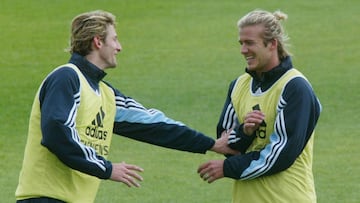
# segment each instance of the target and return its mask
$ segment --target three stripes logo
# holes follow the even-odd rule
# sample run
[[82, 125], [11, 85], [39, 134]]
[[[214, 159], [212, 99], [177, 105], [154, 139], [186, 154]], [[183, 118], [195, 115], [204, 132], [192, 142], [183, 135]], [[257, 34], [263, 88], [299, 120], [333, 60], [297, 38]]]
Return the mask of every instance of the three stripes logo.
[[93, 121], [92, 120], [91, 125], [87, 126], [85, 133], [87, 136], [101, 140], [106, 140], [108, 131], [102, 129], [103, 127], [103, 121], [105, 117], [105, 113], [102, 108], [101, 106], [100, 109]]
[[103, 120], [105, 116], [105, 114], [102, 108], [103, 107], [100, 107], [100, 111], [97, 113], [96, 117], [92, 122], [91, 124], [95, 126], [102, 127], [103, 127]]

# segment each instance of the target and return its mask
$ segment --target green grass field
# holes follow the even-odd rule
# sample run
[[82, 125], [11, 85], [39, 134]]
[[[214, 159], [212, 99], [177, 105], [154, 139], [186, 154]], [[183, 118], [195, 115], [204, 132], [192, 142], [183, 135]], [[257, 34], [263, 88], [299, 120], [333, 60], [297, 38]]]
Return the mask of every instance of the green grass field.
[[[54, 1], [40, 0], [36, 1], [2, 0], [0, 6], [1, 48], [0, 52], [1, 88], [0, 111], [0, 192], [1, 202], [15, 202], [14, 194], [21, 165], [26, 138], [28, 118], [34, 95], [43, 78], [55, 67], [67, 61], [70, 55], [64, 51], [68, 44], [70, 21], [76, 15], [82, 12], [98, 9], [110, 11], [116, 15], [118, 23], [117, 30], [124, 51], [118, 56], [119, 68], [108, 71], [106, 79], [127, 95], [132, 96], [147, 107], [158, 108], [174, 119], [179, 120], [215, 138], [215, 127], [222, 107], [229, 82], [243, 72], [245, 64], [239, 50], [236, 22], [243, 15], [252, 9], [259, 8], [273, 11], [279, 9], [288, 14], [289, 18], [285, 25], [292, 45], [291, 50], [294, 54], [293, 62], [310, 80], [323, 105], [323, 111], [317, 128], [314, 152], [314, 172], [319, 203], [354, 203], [360, 201], [360, 159], [356, 157], [360, 152], [360, 134], [357, 130], [360, 121], [359, 66], [360, 3], [356, 0], [320, 0], [316, 1], [304, 0], [285, 1], [275, 0], [242, 1], [236, 0], [186, 0], [180, 1], [150, 0]], [[231, 201], [232, 179], [223, 179], [212, 184], [205, 183], [198, 177], [196, 170], [199, 164], [211, 159], [222, 159], [222, 156], [211, 152], [203, 155], [174, 151], [115, 136], [112, 144], [110, 160], [118, 162], [124, 161], [142, 166], [145, 170], [142, 174], [144, 178], [141, 188], [128, 188], [123, 184], [107, 181], [102, 182], [96, 202], [178, 203], [210, 203]]]

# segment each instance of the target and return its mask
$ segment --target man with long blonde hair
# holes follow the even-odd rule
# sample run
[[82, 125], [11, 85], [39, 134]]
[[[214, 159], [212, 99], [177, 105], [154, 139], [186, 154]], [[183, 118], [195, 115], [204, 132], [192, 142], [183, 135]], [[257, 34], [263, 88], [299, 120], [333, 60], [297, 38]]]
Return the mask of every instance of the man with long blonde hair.
[[310, 84], [303, 74], [293, 67], [289, 51], [287, 49], [287, 42], [288, 38], [280, 22], [288, 17], [285, 13], [278, 11], [272, 13], [261, 10], [254, 10], [243, 17], [238, 21], [239, 33], [239, 42], [241, 46], [241, 52], [247, 63], [246, 72], [231, 82], [225, 104], [217, 126], [217, 132], [220, 137], [222, 130], [231, 130], [228, 142], [229, 146], [234, 149], [239, 150], [241, 154], [229, 156], [224, 160], [214, 160], [206, 162], [199, 167], [198, 172], [203, 179], [210, 183], [220, 178], [227, 177], [235, 179], [233, 190], [233, 203], [240, 203], [261, 203], [315, 203], [316, 199], [312, 169], [314, 130], [321, 111], [321, 105]]

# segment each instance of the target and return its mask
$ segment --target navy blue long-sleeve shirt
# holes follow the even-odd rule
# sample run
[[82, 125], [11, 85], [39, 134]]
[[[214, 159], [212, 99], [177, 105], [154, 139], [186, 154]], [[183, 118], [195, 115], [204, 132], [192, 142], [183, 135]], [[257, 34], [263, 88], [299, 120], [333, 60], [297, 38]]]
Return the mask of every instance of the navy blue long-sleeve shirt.
[[[266, 165], [267, 169], [260, 169], [266, 173], [254, 173], [251, 179], [256, 177], [269, 175], [283, 171], [290, 167], [301, 153], [310, 137], [317, 123], [321, 110], [321, 105], [308, 81], [301, 77], [297, 77], [288, 82], [283, 91], [281, 97], [286, 104], [282, 112], [284, 120], [282, 124], [286, 130], [287, 142], [279, 153], [273, 165], [270, 166]], [[217, 127], [217, 136], [220, 137], [222, 131], [235, 127], [229, 140], [229, 145], [241, 152], [241, 155], [229, 156], [225, 159], [224, 166], [224, 176], [236, 179], [246, 179], [250, 178], [241, 176], [245, 170], [249, 170], [250, 165], [254, 160], [258, 160], [260, 155], [261, 151], [254, 151], [245, 153], [247, 149], [255, 138], [255, 135], [249, 136], [244, 134], [242, 126], [244, 125], [238, 121], [231, 99], [231, 94], [236, 80], [231, 82], [226, 99]], [[258, 78], [255, 72], [245, 71], [253, 77], [252, 92], [256, 92], [259, 87], [263, 92], [270, 88], [281, 76], [293, 67], [290, 57], [286, 57], [279, 65], [270, 71], [264, 73], [262, 78]]]

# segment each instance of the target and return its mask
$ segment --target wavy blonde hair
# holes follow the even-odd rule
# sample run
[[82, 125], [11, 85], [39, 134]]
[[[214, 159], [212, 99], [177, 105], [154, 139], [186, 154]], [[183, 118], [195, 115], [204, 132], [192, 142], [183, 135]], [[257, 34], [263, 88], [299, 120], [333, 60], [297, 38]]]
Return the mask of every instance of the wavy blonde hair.
[[264, 26], [264, 31], [262, 36], [264, 41], [265, 47], [268, 42], [274, 39], [278, 40], [278, 45], [277, 49], [279, 58], [282, 59], [288, 56], [292, 55], [288, 50], [289, 45], [288, 42], [289, 38], [280, 22], [282, 20], [287, 20], [287, 15], [280, 11], [276, 11], [273, 13], [266, 11], [257, 9], [247, 14], [239, 20], [237, 24], [239, 29], [241, 29], [247, 26], [260, 24]]
[[84, 56], [88, 55], [92, 50], [92, 41], [94, 37], [99, 36], [101, 40], [105, 40], [107, 33], [107, 26], [111, 25], [115, 26], [116, 22], [115, 21], [115, 16], [108, 12], [100, 10], [95, 10], [97, 11], [93, 11], [80, 14], [73, 19], [71, 25], [71, 33], [69, 53], [77, 53]]

